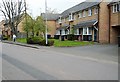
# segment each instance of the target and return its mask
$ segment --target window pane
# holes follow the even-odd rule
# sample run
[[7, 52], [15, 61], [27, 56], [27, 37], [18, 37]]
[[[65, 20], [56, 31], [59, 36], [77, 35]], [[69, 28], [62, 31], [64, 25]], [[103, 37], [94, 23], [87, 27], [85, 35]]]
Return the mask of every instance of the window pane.
[[86, 35], [87, 35], [87, 28], [83, 28], [83, 34]]

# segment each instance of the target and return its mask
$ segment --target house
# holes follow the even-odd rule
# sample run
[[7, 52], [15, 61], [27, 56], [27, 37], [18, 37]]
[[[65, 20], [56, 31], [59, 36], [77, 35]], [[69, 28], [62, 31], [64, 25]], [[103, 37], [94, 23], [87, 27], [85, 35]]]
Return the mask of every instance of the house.
[[109, 30], [110, 28], [109, 32], [110, 30], [110, 37], [109, 35], [110, 41], [110, 43], [117, 43], [118, 39], [117, 37], [120, 36], [120, 0], [114, 0], [108, 4], [109, 10], [109, 20], [110, 18], [109, 23], [109, 27], [110, 25]]
[[[106, 2], [106, 0], [97, 0], [97, 2], [90, 2], [87, 0], [86, 1], [74, 6], [73, 7], [66, 10], [62, 13], [61, 13], [56, 21], [58, 26], [56, 31], [56, 35], [61, 36], [65, 36], [66, 39], [68, 34], [74, 34], [74, 38], [75, 36], [76, 40], [85, 41], [93, 41], [103, 43], [117, 43], [117, 37], [120, 33], [119, 33], [120, 28], [119, 28], [120, 23], [119, 19], [120, 15], [120, 12], [118, 12], [119, 9], [117, 8], [120, 8], [120, 6], [118, 6], [119, 2], [119, 0], [114, 0], [110, 2]], [[117, 7], [116, 5], [117, 3]]]
[[[10, 37], [12, 37], [11, 34], [12, 36], [12, 31], [9, 25], [8, 24], [8, 20], [4, 21], [6, 20], [2, 20], [0, 23], [0, 28], [2, 32], [2, 36], [3, 35]], [[23, 23], [25, 20], [25, 15], [23, 14], [22, 13], [20, 23], [18, 24], [17, 29], [18, 33], [17, 37], [19, 38], [23, 38], [26, 37], [26, 34], [23, 29]], [[29, 18], [29, 15], [28, 16]]]
[[59, 14], [46, 13], [48, 14], [46, 15], [45, 13], [41, 13], [41, 15], [44, 21], [46, 21], [46, 17], [47, 15], [47, 19], [48, 33], [49, 38], [50, 37], [54, 37], [56, 30], [56, 24], [57, 26], [56, 21], [57, 17], [58, 19]]

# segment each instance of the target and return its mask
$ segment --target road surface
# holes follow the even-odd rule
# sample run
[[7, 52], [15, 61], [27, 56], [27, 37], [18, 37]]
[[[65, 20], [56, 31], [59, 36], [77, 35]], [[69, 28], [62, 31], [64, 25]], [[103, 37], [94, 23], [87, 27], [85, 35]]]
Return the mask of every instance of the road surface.
[[[72, 54], [58, 51], [53, 49], [45, 48], [40, 47], [40, 49], [37, 49], [20, 46], [16, 45], [3, 43], [2, 46], [2, 72], [3, 80], [118, 80], [118, 62], [117, 62], [113, 60], [103, 60], [98, 58], [87, 56], [89, 57], [82, 56], [72, 55], [74, 52]], [[90, 52], [86, 52], [86, 54], [95, 54], [93, 50], [88, 51]], [[78, 50], [82, 52], [82, 49], [80, 49]], [[103, 52], [99, 52], [99, 54], [101, 53]], [[76, 51], [75, 53], [77, 53]], [[83, 53], [82, 55], [84, 55]]]

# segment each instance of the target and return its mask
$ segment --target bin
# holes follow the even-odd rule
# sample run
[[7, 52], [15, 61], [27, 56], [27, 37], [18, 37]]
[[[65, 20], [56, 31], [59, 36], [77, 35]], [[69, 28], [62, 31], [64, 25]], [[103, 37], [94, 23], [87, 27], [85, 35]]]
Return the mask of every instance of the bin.
[[61, 36], [61, 41], [64, 41], [64, 36]]

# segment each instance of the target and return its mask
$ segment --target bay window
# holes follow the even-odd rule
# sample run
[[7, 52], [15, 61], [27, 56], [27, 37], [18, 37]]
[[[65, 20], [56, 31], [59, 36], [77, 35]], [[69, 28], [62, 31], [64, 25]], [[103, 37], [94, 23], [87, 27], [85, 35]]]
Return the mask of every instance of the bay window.
[[90, 27], [87, 27], [83, 28], [83, 35], [92, 35], [92, 28]]

